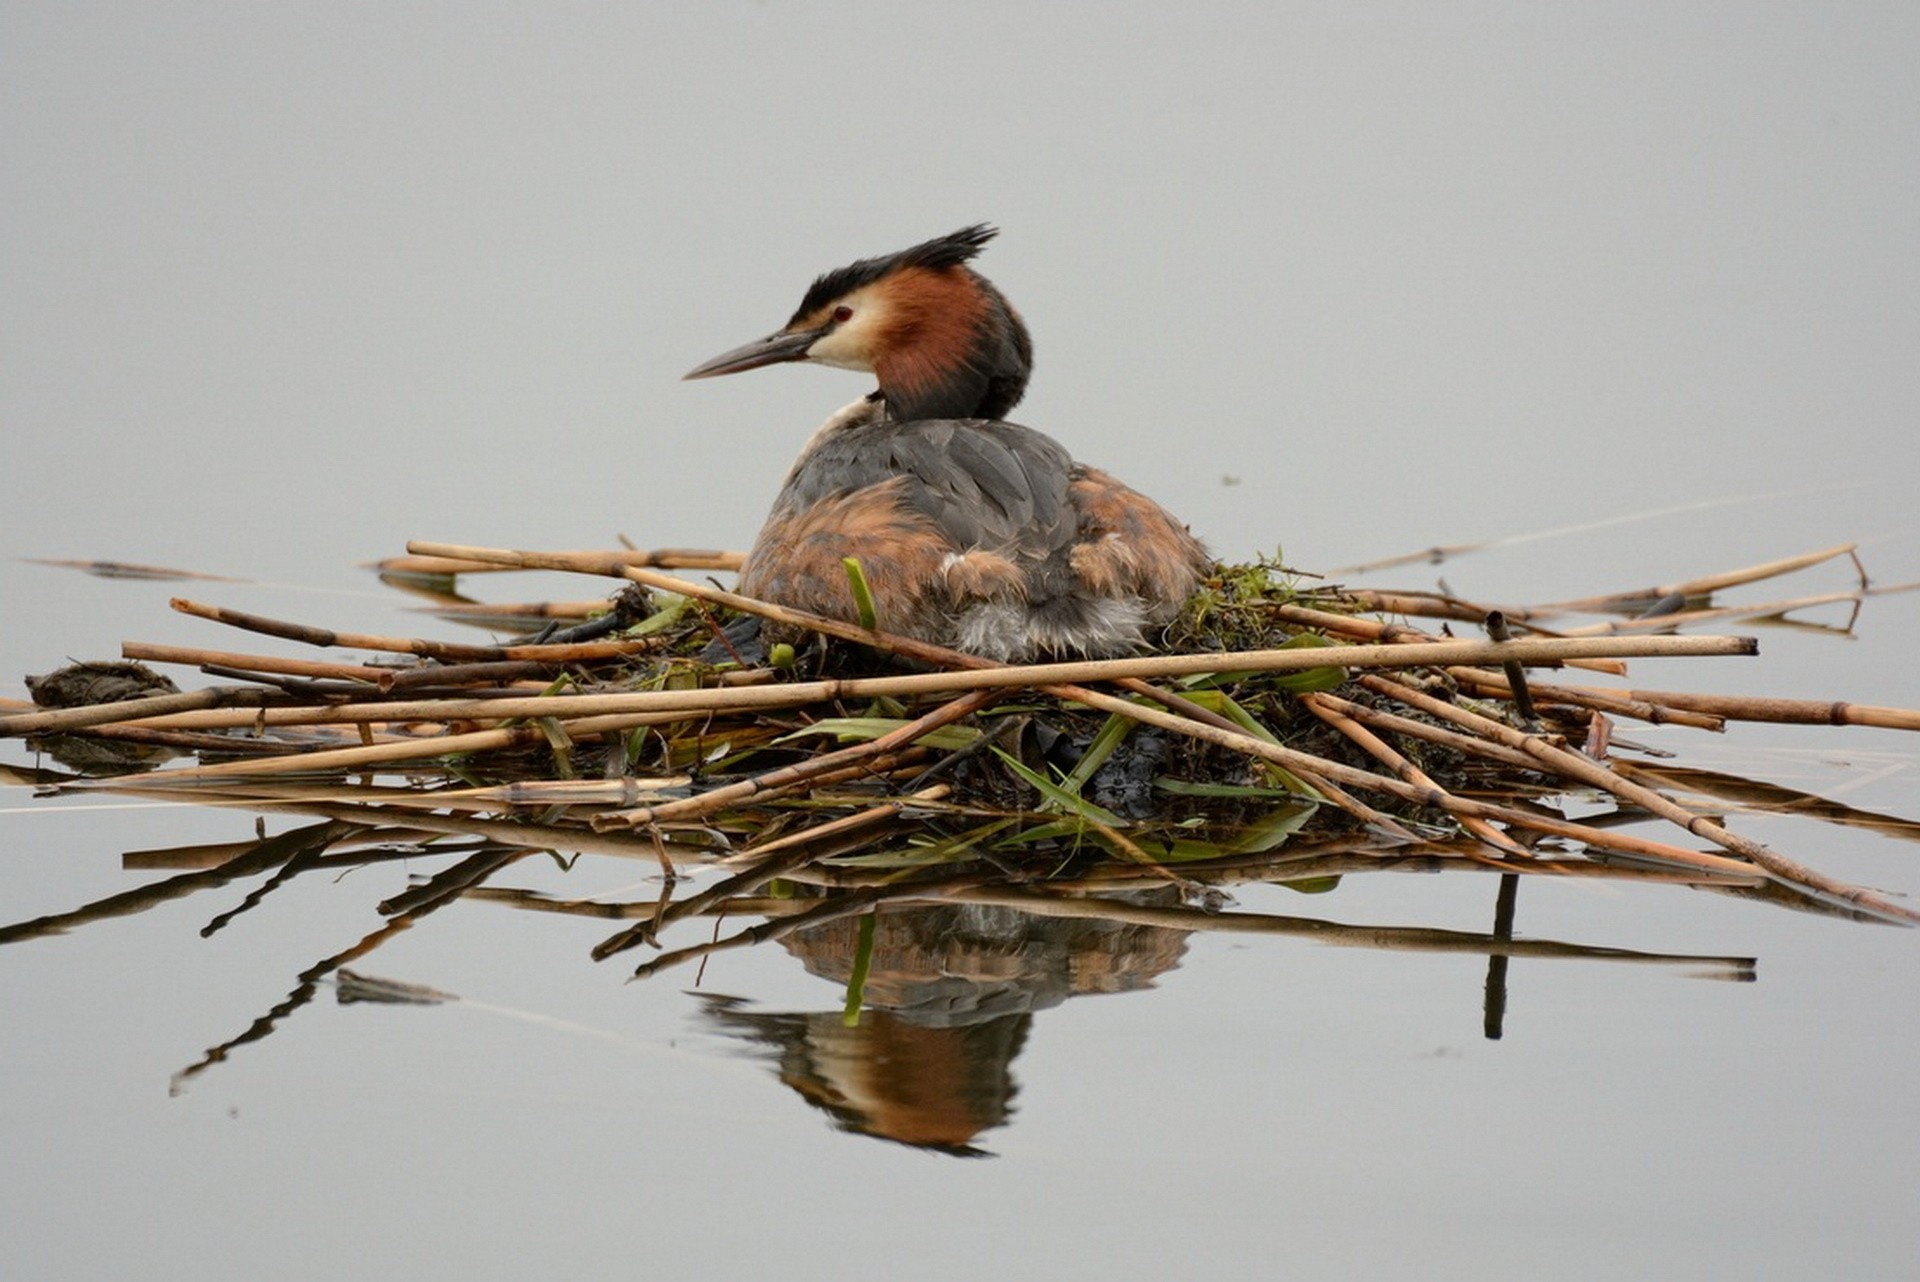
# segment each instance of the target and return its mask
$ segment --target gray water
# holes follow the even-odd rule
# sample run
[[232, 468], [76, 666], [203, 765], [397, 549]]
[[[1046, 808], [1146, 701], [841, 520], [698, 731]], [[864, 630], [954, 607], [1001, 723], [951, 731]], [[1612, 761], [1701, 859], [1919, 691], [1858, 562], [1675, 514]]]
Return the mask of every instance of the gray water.
[[[1005, 229], [980, 262], [1036, 331], [1037, 380], [1016, 415], [1156, 496], [1228, 558], [1275, 548], [1308, 570], [1445, 544], [1508, 540], [1485, 552], [1366, 580], [1530, 601], [1662, 583], [1855, 539], [1878, 583], [1920, 579], [1913, 494], [1920, 324], [1920, 15], [1902, 6], [1196, 6], [1172, 11], [1030, 5], [308, 8], [12, 5], [0, 14], [1, 696], [69, 657], [113, 657], [122, 640], [265, 648], [166, 608], [173, 594], [359, 632], [440, 629], [359, 566], [419, 538], [516, 547], [743, 546], [804, 434], [866, 384], [846, 372], [793, 368], [683, 385], [686, 367], [781, 323], [814, 273], [986, 218]], [[1501, 1038], [1484, 1036], [1485, 957], [1326, 947], [1304, 939], [1205, 932], [1170, 941], [1149, 987], [1046, 1004], [1002, 1050], [1012, 1099], [962, 1159], [847, 1132], [785, 1084], [723, 1009], [789, 1032], [840, 1008], [843, 986], [779, 947], [738, 952], [637, 985], [585, 955], [605, 925], [463, 900], [384, 944], [363, 969], [460, 996], [434, 1007], [311, 1002], [169, 1095], [174, 1075], [266, 1014], [306, 969], [380, 925], [374, 905], [445, 863], [428, 857], [297, 879], [208, 939], [200, 928], [247, 894], [242, 884], [0, 948], [0, 1271], [9, 1277], [516, 1276], [582, 1270], [739, 1276], [1904, 1277], [1914, 1272], [1916, 936], [1674, 888], [1525, 882], [1522, 937], [1757, 959], [1756, 983], [1714, 982], [1671, 967], [1515, 959]], [[253, 814], [0, 793], [0, 925], [63, 913], [165, 876], [122, 867], [124, 852], [251, 839]], [[1910, 651], [1920, 597], [1895, 595], [1800, 614], [1824, 629], [1763, 628], [1760, 659], [1636, 663], [1635, 683], [1920, 706]], [[1914, 742], [1894, 732], [1742, 726], [1730, 734], [1631, 730], [1698, 763], [1920, 818]], [[1319, 897], [1244, 886], [1239, 908], [1361, 925], [1489, 929], [1496, 879], [1369, 875]], [[1911, 842], [1809, 820], [1736, 815], [1735, 826], [1837, 876], [1902, 894], [1917, 886]], [[571, 897], [657, 894], [648, 865], [586, 857], [569, 872], [526, 862], [500, 882]], [[242, 584], [109, 582], [25, 558], [119, 559], [232, 575]], [[542, 576], [478, 587], [490, 599], [594, 596], [601, 586]], [[1850, 589], [1829, 565], [1781, 594]]]

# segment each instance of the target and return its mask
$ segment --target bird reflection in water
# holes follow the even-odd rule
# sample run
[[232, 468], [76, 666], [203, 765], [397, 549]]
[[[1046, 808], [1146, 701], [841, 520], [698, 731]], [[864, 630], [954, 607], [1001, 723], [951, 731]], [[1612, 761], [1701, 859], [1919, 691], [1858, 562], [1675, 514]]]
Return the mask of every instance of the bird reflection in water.
[[[721, 1031], [750, 1043], [775, 1063], [780, 1079], [844, 1130], [956, 1155], [986, 1155], [975, 1143], [980, 1134], [1009, 1122], [1016, 1088], [1010, 1065], [1025, 1044], [1034, 1013], [1080, 995], [1142, 990], [1180, 962], [1188, 931], [1095, 918], [1055, 919], [990, 905], [889, 909], [878, 914], [858, 1018], [833, 1012], [758, 1012], [734, 998], [709, 997], [704, 1016]], [[844, 919], [797, 932], [782, 943], [811, 973], [843, 985], [852, 982], [860, 922]], [[1142, 904], [1178, 904], [1172, 888], [1134, 897]]]

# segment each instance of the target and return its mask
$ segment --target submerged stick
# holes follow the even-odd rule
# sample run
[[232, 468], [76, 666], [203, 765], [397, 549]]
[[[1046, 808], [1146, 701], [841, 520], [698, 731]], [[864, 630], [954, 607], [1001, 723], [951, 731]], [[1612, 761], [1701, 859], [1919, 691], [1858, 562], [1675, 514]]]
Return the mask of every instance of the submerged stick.
[[989, 904], [1047, 916], [1095, 918], [1178, 930], [1225, 931], [1308, 936], [1321, 943], [1373, 949], [1485, 954], [1535, 958], [1562, 958], [1660, 964], [1702, 965], [1729, 971], [1725, 978], [1751, 978], [1754, 958], [1729, 956], [1649, 953], [1610, 947], [1581, 945], [1545, 940], [1522, 940], [1498, 935], [1418, 927], [1352, 926], [1317, 918], [1233, 912], [1210, 912], [1186, 907], [1068, 899], [1030, 890], [985, 887], [949, 890], [938, 901]]

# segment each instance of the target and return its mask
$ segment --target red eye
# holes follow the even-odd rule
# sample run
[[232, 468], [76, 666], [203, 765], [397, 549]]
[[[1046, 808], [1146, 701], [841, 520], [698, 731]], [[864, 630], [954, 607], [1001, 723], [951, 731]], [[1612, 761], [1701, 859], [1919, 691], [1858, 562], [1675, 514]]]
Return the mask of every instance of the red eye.
[[853, 317], [853, 309], [848, 306], [842, 305], [835, 308], [831, 319], [836, 323], [843, 323]]

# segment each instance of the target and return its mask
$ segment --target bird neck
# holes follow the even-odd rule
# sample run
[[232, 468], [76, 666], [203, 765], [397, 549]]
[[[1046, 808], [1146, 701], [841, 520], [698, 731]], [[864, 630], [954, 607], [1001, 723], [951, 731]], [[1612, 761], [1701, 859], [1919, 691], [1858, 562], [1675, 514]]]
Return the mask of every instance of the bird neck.
[[939, 418], [1001, 418], [1022, 398], [1032, 368], [1031, 338], [1017, 313], [996, 288], [968, 268], [926, 274], [890, 296], [894, 316], [888, 341], [873, 366], [890, 415], [900, 422]]

